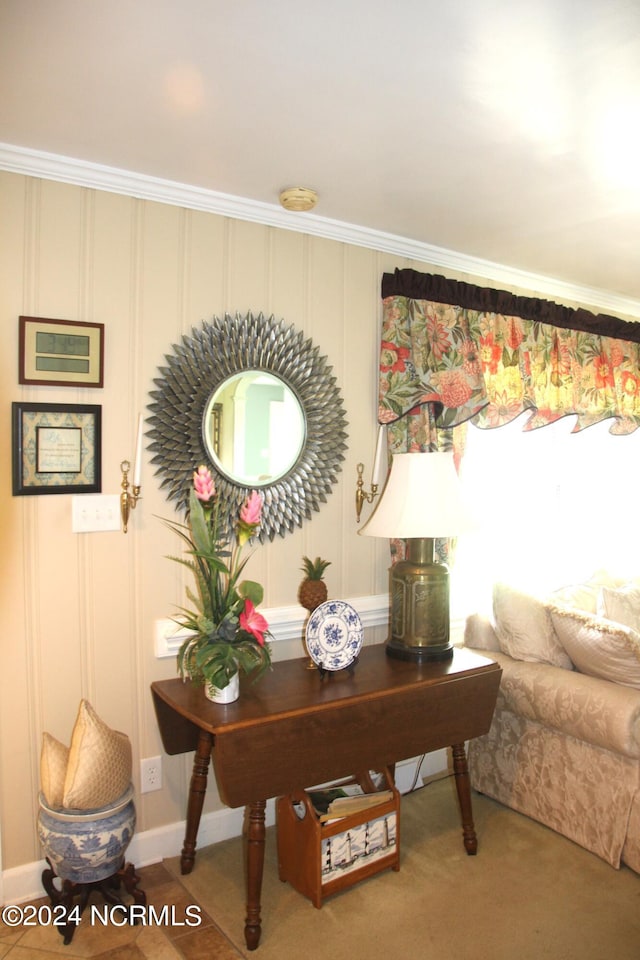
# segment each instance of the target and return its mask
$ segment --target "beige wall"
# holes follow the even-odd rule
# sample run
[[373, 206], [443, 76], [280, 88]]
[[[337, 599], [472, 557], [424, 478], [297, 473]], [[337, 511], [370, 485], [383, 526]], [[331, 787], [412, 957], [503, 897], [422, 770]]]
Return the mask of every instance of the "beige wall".
[[[165, 559], [177, 546], [157, 517], [173, 515], [146, 458], [143, 470], [143, 498], [131, 520], [130, 533], [72, 534], [70, 496], [11, 497], [11, 401], [78, 402], [103, 404], [103, 492], [119, 493], [119, 462], [134, 455], [136, 413], [144, 409], [158, 365], [183, 332], [216, 313], [270, 312], [303, 330], [329, 358], [343, 393], [349, 426], [348, 450], [337, 488], [319, 514], [293, 534], [258, 548], [251, 560], [250, 574], [265, 584], [267, 607], [294, 605], [303, 554], [331, 559], [327, 577], [330, 596], [355, 597], [384, 593], [387, 585], [387, 544], [357, 537], [353, 506], [357, 461], [371, 465], [376, 435], [376, 369], [379, 335], [381, 274], [411, 261], [343, 243], [128, 197], [9, 174], [0, 174], [0, 384], [4, 413], [0, 419], [1, 469], [0, 576], [2, 623], [0, 686], [0, 797], [3, 870], [36, 861], [41, 857], [35, 831], [41, 734], [45, 730], [67, 743], [80, 699], [86, 696], [106, 722], [128, 733], [134, 747], [134, 781], [138, 786], [138, 758], [162, 753], [149, 692], [150, 681], [175, 675], [174, 660], [156, 660], [153, 649], [153, 621], [170, 615], [183, 598], [182, 569]], [[17, 371], [19, 314], [105, 323], [106, 331], [105, 386], [101, 390], [19, 386]], [[163, 758], [164, 789], [137, 798], [138, 832], [183, 820], [189, 772], [187, 757]], [[214, 789], [209, 790], [207, 810], [220, 806]]]
[[[130, 734], [134, 749], [134, 776], [137, 782], [138, 758], [162, 753], [149, 693], [151, 680], [175, 675], [174, 661], [154, 659], [153, 620], [171, 615], [183, 598], [182, 571], [164, 556], [176, 550], [176, 542], [156, 517], [173, 515], [147, 458], [143, 471], [143, 499], [132, 518], [129, 533], [72, 534], [70, 495], [11, 497], [10, 403], [15, 400], [100, 403], [103, 408], [103, 492], [119, 493], [119, 462], [134, 453], [136, 413], [145, 407], [158, 365], [183, 332], [214, 314], [261, 311], [281, 317], [309, 335], [334, 367], [347, 410], [349, 448], [337, 488], [316, 517], [293, 534], [257, 549], [250, 562], [251, 575], [265, 583], [265, 606], [294, 605], [303, 554], [331, 559], [327, 580], [331, 595], [355, 597], [385, 592], [386, 574], [385, 546], [356, 536], [353, 506], [357, 460], [371, 464], [375, 442], [375, 385], [381, 272], [399, 262], [361, 248], [166, 205], [9, 174], [0, 175], [0, 257], [1, 387], [5, 414], [0, 425], [3, 455], [0, 543], [3, 638], [0, 704], [0, 751], [3, 869], [41, 859], [35, 831], [41, 733], [45, 730], [67, 743], [80, 697], [88, 697], [105, 721]], [[19, 386], [17, 377], [18, 319], [20, 314], [99, 322], [106, 326], [105, 386], [102, 390]], [[188, 768], [185, 758], [164, 758], [164, 789], [137, 799], [139, 831], [183, 819]], [[211, 789], [210, 809], [219, 802]]]

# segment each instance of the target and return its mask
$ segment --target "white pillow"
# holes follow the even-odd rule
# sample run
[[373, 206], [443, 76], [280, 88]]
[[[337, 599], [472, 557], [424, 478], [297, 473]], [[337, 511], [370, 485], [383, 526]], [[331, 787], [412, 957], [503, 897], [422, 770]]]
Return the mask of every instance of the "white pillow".
[[553, 604], [565, 604], [573, 609], [583, 610], [595, 614], [600, 612], [601, 592], [604, 587], [618, 587], [624, 582], [603, 570], [596, 571], [586, 582], [564, 586], [554, 591], [549, 598]]
[[517, 660], [546, 663], [572, 670], [572, 663], [555, 633], [547, 607], [542, 600], [502, 583], [494, 585], [493, 596], [493, 612], [496, 632], [502, 652]]
[[582, 610], [594, 614], [598, 612], [599, 599], [602, 588], [598, 585], [591, 585], [587, 583], [567, 586], [554, 591], [550, 597], [551, 602], [555, 604], [563, 604], [573, 609]]
[[620, 588], [602, 587], [601, 594], [602, 615], [608, 619], [625, 625], [640, 634], [640, 587], [634, 584], [630, 584]]
[[598, 677], [623, 685], [640, 689], [640, 635], [630, 628], [607, 619], [563, 607], [550, 607], [551, 617], [557, 635], [578, 671], [591, 676]]

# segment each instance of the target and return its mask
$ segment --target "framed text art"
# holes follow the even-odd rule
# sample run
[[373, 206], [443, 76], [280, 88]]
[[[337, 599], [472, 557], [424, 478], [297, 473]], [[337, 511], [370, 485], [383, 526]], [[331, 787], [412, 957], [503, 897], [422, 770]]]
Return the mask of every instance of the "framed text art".
[[103, 387], [104, 369], [104, 325], [34, 317], [19, 316], [19, 383], [26, 384], [95, 387]]
[[101, 405], [95, 405], [13, 402], [12, 407], [12, 444], [13, 496], [72, 493], [101, 493]]

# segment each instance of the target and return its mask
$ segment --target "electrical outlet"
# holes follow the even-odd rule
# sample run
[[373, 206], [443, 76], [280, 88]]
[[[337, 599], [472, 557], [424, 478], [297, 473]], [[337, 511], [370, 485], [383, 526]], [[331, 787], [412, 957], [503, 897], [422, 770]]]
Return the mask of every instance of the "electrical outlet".
[[140, 775], [141, 793], [146, 793], [162, 789], [162, 777], [161, 756], [149, 758], [140, 760]]

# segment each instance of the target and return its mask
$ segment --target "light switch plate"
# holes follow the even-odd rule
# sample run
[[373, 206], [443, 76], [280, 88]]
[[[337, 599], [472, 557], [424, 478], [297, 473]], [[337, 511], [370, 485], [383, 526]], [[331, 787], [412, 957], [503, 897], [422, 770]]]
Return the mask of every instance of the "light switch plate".
[[120, 512], [119, 495], [98, 494], [72, 495], [72, 533], [116, 531], [120, 529]]

